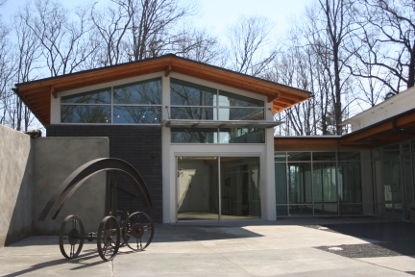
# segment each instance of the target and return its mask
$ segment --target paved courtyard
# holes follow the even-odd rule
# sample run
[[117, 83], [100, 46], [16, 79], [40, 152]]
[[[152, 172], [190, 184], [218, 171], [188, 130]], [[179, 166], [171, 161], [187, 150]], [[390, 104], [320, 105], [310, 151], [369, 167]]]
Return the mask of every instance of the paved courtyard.
[[0, 249], [0, 276], [161, 276], [389, 276], [415, 276], [415, 224], [396, 221], [382, 221], [376, 218], [338, 219], [302, 219], [286, 218], [275, 222], [261, 221], [246, 221], [213, 223], [191, 222], [176, 224], [156, 224], [154, 240], [145, 251], [137, 253], [123, 247], [112, 262], [103, 262], [97, 252], [94, 242], [87, 242], [78, 258], [74, 260], [65, 260], [59, 251], [58, 238], [54, 236], [33, 236], [6, 247]]

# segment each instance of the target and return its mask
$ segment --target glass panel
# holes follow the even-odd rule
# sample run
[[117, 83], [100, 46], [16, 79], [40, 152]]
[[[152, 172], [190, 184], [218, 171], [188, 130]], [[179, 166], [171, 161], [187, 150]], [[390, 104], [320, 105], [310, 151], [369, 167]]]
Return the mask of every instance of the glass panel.
[[360, 152], [338, 152], [338, 160], [341, 161], [360, 161]]
[[259, 158], [221, 157], [220, 161], [221, 171], [221, 219], [233, 219], [237, 217], [260, 217], [261, 213], [260, 196], [260, 175]]
[[187, 129], [171, 128], [171, 142], [174, 143], [214, 143], [217, 139], [217, 129]]
[[214, 89], [183, 81], [171, 78], [171, 99], [170, 104], [173, 105], [198, 106], [216, 106], [217, 104], [213, 102], [217, 92], [215, 88]]
[[387, 146], [383, 148], [383, 158], [391, 157], [392, 156], [396, 156], [400, 155], [400, 151], [399, 144], [395, 144], [393, 145]]
[[219, 111], [219, 120], [263, 120], [264, 118], [264, 109], [262, 108], [220, 108]]
[[338, 167], [338, 171], [339, 189], [338, 187], [340, 202], [343, 203], [362, 203], [362, 193], [361, 174], [361, 170], [360, 163], [356, 162], [348, 163], [344, 162], [338, 164], [339, 168]]
[[410, 142], [404, 142], [406, 143], [402, 143], [402, 154], [409, 154], [410, 152]]
[[231, 129], [220, 129], [219, 139], [219, 143], [264, 143], [265, 141], [265, 130], [263, 129], [245, 128], [233, 128]]
[[383, 167], [381, 160], [375, 160], [374, 163], [375, 172], [374, 178], [375, 176], [376, 194], [376, 203], [377, 215], [382, 216], [386, 215], [385, 214], [384, 195], [384, 183], [385, 181], [383, 177], [383, 171], [382, 167]]
[[378, 149], [373, 149], [372, 152], [373, 158], [375, 159], [379, 158], [380, 160], [381, 156], [381, 149], [377, 148]]
[[337, 204], [321, 204], [319, 205], [314, 205], [314, 215], [337, 215], [338, 213], [338, 208]]
[[336, 159], [336, 153], [334, 152], [313, 152], [313, 161], [335, 161]]
[[393, 181], [392, 185], [393, 195], [394, 212], [398, 214], [399, 215], [401, 215], [403, 210], [402, 195], [401, 173], [401, 168], [400, 161], [396, 160], [394, 160], [393, 162], [392, 160], [393, 172]]
[[284, 163], [276, 163], [275, 166], [275, 176], [276, 196], [276, 204], [287, 204], [287, 179], [286, 164]]
[[62, 96], [61, 99], [61, 103], [91, 104], [111, 104], [111, 89], [109, 88], [105, 88], [105, 89], [87, 92], [82, 93], [73, 95], [66, 96]]
[[213, 108], [201, 107], [171, 107], [171, 118], [176, 119], [183, 119], [204, 120], [213, 120], [214, 118], [214, 110]]
[[414, 206], [413, 197], [413, 174], [411, 168], [412, 168], [411, 163], [411, 157], [406, 155], [403, 159], [403, 168], [404, 172], [403, 179], [404, 177], [405, 195], [406, 209], [405, 211], [407, 217], [410, 213], [409, 209]]
[[293, 204], [302, 203], [312, 203], [312, 197], [311, 174], [311, 163], [299, 163], [297, 164], [288, 164], [289, 182], [289, 203], [295, 203]]
[[244, 96], [224, 91], [220, 91], [219, 94], [219, 106], [223, 106], [242, 107], [264, 107], [264, 102], [260, 100], [254, 99]]
[[61, 105], [61, 122], [64, 123], [111, 123], [111, 106], [103, 106], [81, 105]]
[[401, 187], [400, 176], [401, 172], [400, 167], [400, 162], [397, 160], [384, 160], [383, 163], [384, 192], [384, 197], [385, 209], [387, 212], [394, 213], [398, 217], [402, 217], [402, 200]]
[[113, 123], [120, 123], [137, 124], [135, 123], [144, 124], [155, 124], [161, 122], [161, 107], [154, 107], [132, 106], [114, 106], [114, 116]]
[[363, 205], [361, 204], [341, 204], [340, 209], [341, 209], [340, 212], [342, 215], [359, 215], [363, 214]]
[[313, 206], [311, 205], [290, 205], [289, 208], [289, 214], [292, 215], [313, 215]]
[[337, 202], [336, 174], [336, 163], [313, 163], [313, 180], [314, 180], [313, 184], [314, 190], [313, 188], [313, 193], [314, 202]]
[[161, 87], [161, 79], [154, 79], [152, 80], [147, 80], [143, 82], [114, 87], [114, 104], [161, 104], [161, 98], [162, 94]]
[[276, 207], [277, 217], [280, 216], [286, 216], [290, 215], [288, 213], [288, 207], [286, 206], [278, 206]]
[[288, 159], [288, 161], [311, 161], [311, 152], [289, 152], [287, 153]]
[[212, 219], [218, 220], [219, 207], [218, 178], [218, 169], [217, 159], [214, 157], [198, 157], [194, 158], [188, 157], [178, 157], [177, 187], [178, 220], [183, 220]]
[[285, 162], [286, 160], [286, 153], [284, 152], [275, 152], [274, 157], [275, 162]]

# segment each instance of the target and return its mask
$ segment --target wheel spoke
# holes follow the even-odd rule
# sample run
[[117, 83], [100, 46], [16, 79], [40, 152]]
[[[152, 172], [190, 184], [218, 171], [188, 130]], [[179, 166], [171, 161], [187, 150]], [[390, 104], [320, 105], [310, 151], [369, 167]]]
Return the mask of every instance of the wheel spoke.
[[72, 259], [77, 257], [81, 251], [83, 246], [84, 238], [84, 233], [85, 233], [83, 224], [79, 217], [75, 215], [68, 215], [62, 223], [59, 238], [59, 244], [60, 250], [63, 256], [68, 259]]
[[134, 212], [127, 218], [123, 225], [123, 230], [124, 236], [123, 234], [124, 243], [130, 248], [135, 251], [144, 250], [151, 242], [153, 238], [154, 233], [154, 229], [152, 219], [146, 214], [142, 212]]
[[118, 221], [114, 216], [106, 216], [102, 221], [99, 228], [97, 235], [97, 245], [98, 251], [100, 256], [103, 260], [108, 261], [113, 259], [117, 253], [120, 245], [120, 239], [121, 231], [119, 226]]

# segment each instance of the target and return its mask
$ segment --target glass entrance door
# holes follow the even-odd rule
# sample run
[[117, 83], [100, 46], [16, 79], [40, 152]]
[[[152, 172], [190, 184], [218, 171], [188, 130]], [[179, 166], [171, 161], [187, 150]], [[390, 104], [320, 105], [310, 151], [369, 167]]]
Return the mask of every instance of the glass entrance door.
[[259, 158], [255, 157], [177, 157], [177, 212], [178, 220], [211, 220], [232, 219], [255, 218], [260, 217], [260, 201], [259, 192], [260, 170]]

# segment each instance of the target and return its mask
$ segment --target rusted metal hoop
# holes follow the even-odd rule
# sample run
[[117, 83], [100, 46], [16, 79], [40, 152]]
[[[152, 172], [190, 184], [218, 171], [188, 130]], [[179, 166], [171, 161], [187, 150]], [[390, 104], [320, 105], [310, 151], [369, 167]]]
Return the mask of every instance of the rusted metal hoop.
[[148, 208], [153, 206], [151, 197], [143, 179], [133, 166], [123, 160], [112, 158], [100, 158], [88, 162], [81, 166], [69, 175], [57, 189], [45, 206], [40, 215], [38, 220], [43, 221], [50, 217], [55, 220], [65, 202], [88, 178], [100, 172], [114, 170], [126, 173], [134, 182], [136, 188], [143, 202]]

